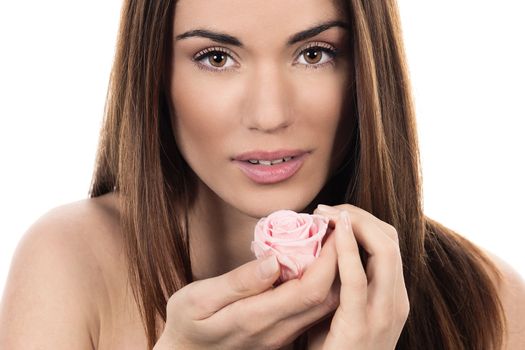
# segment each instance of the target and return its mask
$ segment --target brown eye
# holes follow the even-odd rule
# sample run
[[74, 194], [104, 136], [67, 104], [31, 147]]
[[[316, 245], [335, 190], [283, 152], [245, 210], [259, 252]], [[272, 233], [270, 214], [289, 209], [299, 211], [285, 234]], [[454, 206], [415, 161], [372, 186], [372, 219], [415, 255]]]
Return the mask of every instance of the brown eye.
[[218, 67], [219, 68], [223, 67], [226, 62], [227, 58], [227, 55], [221, 52], [214, 52], [214, 53], [208, 56], [209, 57], [209, 61], [214, 67]]
[[203, 50], [196, 54], [193, 60], [197, 65], [199, 69], [200, 68], [216, 72], [221, 72], [226, 71], [235, 67], [235, 61], [232, 57], [232, 53], [223, 48], [218, 47], [216, 48], [208, 48]]
[[314, 64], [318, 63], [321, 60], [322, 56], [322, 51], [316, 48], [312, 48], [305, 51], [304, 50], [303, 56], [308, 64]]
[[313, 46], [310, 46], [302, 50], [297, 59], [297, 63], [307, 68], [319, 68], [325, 66], [326, 64], [335, 65], [335, 59], [338, 54], [338, 50], [331, 46], [328, 46], [328, 44], [313, 44]]

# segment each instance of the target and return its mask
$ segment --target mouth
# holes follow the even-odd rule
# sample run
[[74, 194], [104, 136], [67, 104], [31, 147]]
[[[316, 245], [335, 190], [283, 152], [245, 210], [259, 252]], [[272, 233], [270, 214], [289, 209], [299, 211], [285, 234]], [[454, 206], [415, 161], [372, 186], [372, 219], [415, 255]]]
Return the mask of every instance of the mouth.
[[271, 160], [263, 160], [251, 159], [246, 162], [249, 162], [251, 164], [258, 164], [268, 166], [272, 166], [276, 164], [284, 163], [297, 158], [298, 157], [294, 157], [291, 156], [287, 157]]
[[294, 176], [302, 166], [309, 153], [305, 152], [294, 156], [289, 156], [269, 160], [259, 159], [237, 160], [233, 160], [246, 176], [254, 182], [258, 184], [271, 184], [281, 182]]
[[309, 152], [304, 150], [279, 150], [275, 151], [252, 151], [241, 154], [231, 160], [239, 161], [248, 162], [252, 164], [256, 164], [271, 165], [289, 161], [293, 159], [297, 158]]

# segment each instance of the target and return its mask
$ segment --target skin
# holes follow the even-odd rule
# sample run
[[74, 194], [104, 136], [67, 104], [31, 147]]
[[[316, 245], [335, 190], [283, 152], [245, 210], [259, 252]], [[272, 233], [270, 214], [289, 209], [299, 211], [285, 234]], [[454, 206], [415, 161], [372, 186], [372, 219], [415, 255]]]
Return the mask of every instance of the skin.
[[[250, 249], [254, 226], [260, 218], [282, 208], [303, 211], [321, 190], [340, 160], [339, 150], [348, 150], [344, 144], [353, 121], [349, 117], [344, 103], [352, 65], [349, 59], [347, 29], [336, 26], [288, 47], [288, 37], [324, 22], [348, 22], [333, 1], [306, 1], [184, 0], [177, 3], [174, 25], [175, 42], [172, 53], [171, 100], [173, 131], [182, 154], [198, 177], [197, 203], [190, 214], [190, 234], [195, 282], [175, 293], [168, 304], [168, 319], [160, 346], [192, 348], [279, 348], [288, 344], [302, 331], [324, 318], [329, 322], [320, 323], [312, 330], [311, 347], [336, 349], [353, 344], [356, 348], [392, 348], [397, 341], [409, 309], [395, 229], [358, 208], [347, 206], [323, 212], [331, 221], [332, 234], [322, 250], [321, 256], [300, 280], [292, 281], [274, 289], [270, 288], [278, 275], [278, 265], [265, 279]], [[310, 151], [302, 168], [291, 178], [276, 184], [257, 184], [244, 175], [232, 161], [232, 157], [251, 150], [298, 149]], [[244, 46], [215, 42], [211, 39], [184, 34], [199, 29], [206, 29], [236, 37]], [[369, 287], [357, 250], [357, 236], [371, 255]], [[322, 50], [313, 50], [322, 57], [312, 59], [306, 49], [313, 44], [338, 50], [341, 54], [336, 56]], [[354, 237], [352, 223], [339, 213], [351, 213], [357, 216]], [[219, 57], [199, 55], [207, 48]], [[227, 50], [224, 56], [217, 50]], [[369, 325], [369, 315], [375, 321]]]
[[[184, 155], [201, 180], [197, 206], [191, 214], [193, 261], [197, 281], [181, 289], [168, 300], [166, 329], [154, 349], [259, 349], [285, 348], [299, 334], [308, 328], [310, 349], [393, 349], [410, 308], [405, 293], [395, 229], [359, 208], [347, 204], [314, 211], [330, 219], [330, 232], [319, 257], [299, 280], [292, 280], [271, 289], [279, 274], [278, 268], [262, 274], [264, 261], [254, 261], [248, 248], [254, 225], [258, 218], [283, 207], [301, 211], [320, 189], [338, 158], [334, 151], [340, 149], [336, 126], [352, 122], [342, 119], [342, 77], [349, 67], [340, 62], [338, 68], [296, 69], [291, 66], [294, 55], [306, 42], [287, 49], [284, 43], [287, 37], [335, 14], [333, 4], [319, 0], [250, 1], [246, 0], [184, 0], [179, 2], [175, 34], [211, 22], [219, 30], [235, 34], [247, 45], [245, 50], [231, 49], [240, 57], [238, 70], [218, 74], [190, 69], [184, 60], [192, 57], [191, 47], [177, 44], [173, 59], [172, 102], [177, 111], [174, 126]], [[109, 194], [64, 205], [45, 214], [28, 229], [18, 246], [13, 259], [0, 306], [0, 349], [145, 349], [145, 340], [137, 307], [129, 295], [120, 229], [118, 193]], [[241, 176], [227, 160], [238, 152], [268, 147], [307, 147], [313, 151], [303, 170], [290, 181], [270, 186], [255, 186]], [[525, 285], [519, 274], [501, 259], [490, 255], [502, 273], [503, 281], [498, 288], [509, 326], [505, 349], [524, 349]], [[357, 243], [371, 255], [365, 271], [357, 258]], [[331, 42], [339, 35], [336, 29], [318, 35], [314, 40]], [[193, 44], [197, 50], [213, 45], [202, 41]], [[205, 96], [206, 106], [198, 107], [203, 91], [212, 91]], [[350, 219], [346, 225], [344, 213], [349, 213]]]
[[[196, 206], [190, 215], [193, 245], [200, 247], [194, 273], [196, 278], [205, 278], [229, 271], [254, 258], [249, 249], [253, 228], [260, 217], [282, 208], [301, 211], [311, 202], [326, 182], [330, 173], [342, 154], [332, 151], [345, 149], [344, 142], [348, 137], [342, 133], [337, 136], [337, 129], [347, 133], [352, 120], [340, 117], [344, 113], [345, 87], [349, 80], [351, 65], [348, 58], [347, 29], [333, 27], [316, 36], [288, 47], [286, 43], [289, 36], [326, 21], [335, 20], [346, 21], [331, 1], [282, 1], [182, 0], [177, 3], [174, 25], [174, 38], [190, 30], [203, 28], [235, 36], [244, 44], [242, 48], [215, 42], [208, 38], [194, 37], [176, 40], [173, 48], [171, 85], [172, 123], [179, 149], [198, 177], [199, 187]], [[248, 150], [301, 149], [311, 151], [301, 170], [291, 179], [273, 185], [259, 185], [248, 179], [230, 159]], [[222, 67], [213, 67], [211, 58], [200, 59], [201, 65], [217, 71], [200, 70], [192, 58], [204, 48], [226, 48], [231, 54], [218, 61]], [[321, 50], [316, 51], [321, 57], [318, 63], [309, 65], [304, 50], [308, 45], [317, 44], [334, 47], [342, 52], [335, 58]]]

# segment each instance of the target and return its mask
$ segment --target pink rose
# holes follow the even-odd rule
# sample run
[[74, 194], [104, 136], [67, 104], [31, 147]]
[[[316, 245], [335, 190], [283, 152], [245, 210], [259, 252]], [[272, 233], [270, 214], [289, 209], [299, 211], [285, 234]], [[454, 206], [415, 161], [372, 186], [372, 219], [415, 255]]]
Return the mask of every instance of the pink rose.
[[256, 225], [254, 232], [254, 240], [251, 244], [251, 249], [257, 258], [263, 258], [274, 254], [281, 266], [281, 274], [276, 284], [278, 284], [294, 278], [300, 278], [307, 267], [319, 256], [322, 244], [323, 237], [325, 236], [328, 226], [328, 219], [319, 215], [312, 215], [304, 213], [297, 213], [291, 210], [280, 210], [270, 214], [268, 217], [261, 218]]

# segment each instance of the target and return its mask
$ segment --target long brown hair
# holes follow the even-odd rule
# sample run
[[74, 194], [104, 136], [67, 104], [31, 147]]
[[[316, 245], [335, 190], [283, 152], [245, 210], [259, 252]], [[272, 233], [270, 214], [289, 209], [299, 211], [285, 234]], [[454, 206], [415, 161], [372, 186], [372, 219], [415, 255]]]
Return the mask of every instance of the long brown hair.
[[[357, 119], [357, 128], [348, 131], [348, 138], [353, 145], [343, 164], [309, 206], [310, 210], [322, 199], [324, 204], [350, 203], [360, 207], [394, 226], [399, 233], [405, 280], [412, 309], [398, 343], [397, 349], [496, 349], [501, 347], [504, 337], [505, 319], [497, 291], [500, 276], [496, 268], [477, 247], [451, 230], [424, 215], [422, 208], [421, 174], [415, 120], [396, 0], [348, 0], [341, 3], [351, 23], [354, 75], [350, 97], [352, 114], [344, 117]], [[172, 294], [192, 281], [189, 247], [187, 210], [192, 206], [196, 176], [177, 149], [170, 122], [169, 83], [175, 1], [157, 1], [137, 0], [125, 1], [122, 10], [117, 49], [107, 97], [105, 116], [90, 193], [90, 198], [114, 191], [120, 195], [122, 233], [128, 260], [129, 281], [142, 318], [150, 349], [154, 345], [166, 319], [166, 302]]]

